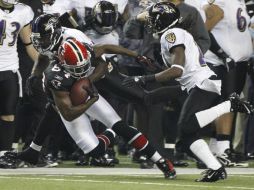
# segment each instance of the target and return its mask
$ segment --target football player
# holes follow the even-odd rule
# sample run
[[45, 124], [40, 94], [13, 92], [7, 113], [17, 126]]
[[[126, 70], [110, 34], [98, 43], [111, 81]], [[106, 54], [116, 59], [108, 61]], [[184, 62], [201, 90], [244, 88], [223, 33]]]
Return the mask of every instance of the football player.
[[[53, 71], [63, 71], [61, 67], [54, 62], [56, 56], [56, 52], [59, 51], [59, 47], [66, 49], [60, 44], [70, 43], [73, 51], [83, 57], [86, 57], [86, 65], [83, 65], [71, 68], [67, 66], [69, 68], [66, 75], [54, 78], [51, 83], [54, 87], [61, 86], [63, 80], [73, 83], [78, 72], [85, 73], [92, 82], [100, 79], [105, 73], [105, 69], [107, 69], [107, 64], [101, 57], [102, 54], [109, 53], [123, 54], [135, 57], [136, 53], [121, 47], [111, 45], [93, 46], [93, 50], [89, 50], [90, 45], [93, 45], [90, 39], [80, 31], [73, 29], [64, 28], [59, 25], [57, 18], [48, 14], [39, 16], [35, 19], [32, 25], [32, 33], [31, 37], [34, 47], [41, 53], [50, 57], [51, 63], [49, 68]], [[86, 131], [83, 127], [82, 120], [86, 120], [87, 116], [82, 116], [86, 109], [88, 114], [102, 122], [106, 126], [111, 129], [117, 134], [123, 137], [124, 139], [146, 155], [162, 170], [166, 178], [172, 179], [175, 178], [175, 171], [170, 161], [162, 158], [158, 152], [154, 150], [145, 137], [135, 129], [125, 124], [103, 97], [99, 97], [98, 101], [93, 104], [89, 109], [89, 105], [83, 105], [75, 107], [68, 103], [60, 102], [61, 101], [61, 93], [53, 93], [54, 99], [62, 115], [62, 119], [68, 131], [79, 147], [86, 153], [90, 152], [91, 156], [96, 158], [102, 153], [105, 146], [98, 141], [98, 139], [93, 136], [89, 137], [91, 130]], [[18, 158], [25, 160], [26, 159], [36, 162], [38, 158], [38, 154], [42, 147], [42, 142], [38, 143], [34, 140], [28, 149], [18, 155]], [[44, 71], [45, 65], [41, 69], [40, 65], [46, 63], [39, 63], [34, 71], [37, 76], [43, 74], [40, 72]], [[35, 140], [43, 141], [48, 132], [47, 130], [53, 126], [48, 126], [48, 128], [38, 129], [43, 131], [43, 137], [39, 137]], [[85, 46], [73, 40], [68, 41], [68, 39], [72, 39], [74, 38], [78, 39], [87, 45]], [[80, 53], [79, 48], [86, 49], [86, 56]], [[29, 157], [32, 155], [37, 156], [35, 159]], [[65, 95], [69, 89], [65, 89]], [[66, 96], [62, 96], [67, 101]], [[65, 61], [69, 64], [67, 58]], [[83, 77], [81, 74], [78, 78]], [[26, 153], [30, 151], [30, 155]], [[76, 127], [69, 127], [74, 125]], [[91, 142], [89, 141], [91, 137]]]
[[[231, 92], [236, 92], [240, 95], [243, 90], [246, 78], [248, 61], [253, 53], [252, 40], [248, 27], [250, 23], [250, 18], [247, 12], [244, 1], [233, 0], [229, 2], [225, 0], [217, 0], [215, 1], [210, 1], [210, 3], [206, 2], [205, 9], [206, 15], [207, 15], [205, 24], [209, 32], [210, 30], [211, 44], [210, 50], [205, 55], [205, 60], [210, 67], [216, 74], [218, 78], [222, 80], [222, 92], [221, 101], [225, 101]], [[219, 160], [226, 166], [236, 166], [243, 167], [247, 165], [247, 163], [240, 163], [235, 157], [230, 148], [231, 133], [233, 125], [234, 113], [228, 113], [216, 120], [216, 130], [217, 132], [216, 139], [212, 139], [211, 144], [214, 144], [213, 151], [217, 155]], [[239, 38], [244, 44], [244, 46], [239, 46]], [[227, 27], [224, 27], [226, 22]]]
[[150, 7], [147, 13], [148, 15], [147, 20], [148, 24], [156, 35], [160, 35], [160, 40], [163, 60], [167, 68], [163, 71], [152, 75], [138, 76], [130, 77], [124, 81], [123, 85], [129, 86], [137, 84], [143, 85], [148, 82], [164, 82], [175, 78], [181, 85], [183, 93], [188, 93], [188, 96], [184, 103], [178, 122], [180, 133], [181, 142], [185, 151], [190, 153], [202, 161], [207, 165], [208, 169], [204, 172], [202, 177], [195, 181], [202, 182], [209, 182], [226, 179], [227, 174], [224, 168], [211, 152], [207, 144], [199, 135], [199, 130], [220, 116], [231, 111], [241, 111], [249, 114], [253, 112], [253, 107], [249, 103], [240, 101], [238, 96], [234, 94], [226, 101], [213, 107], [220, 96], [221, 85], [221, 81], [217, 80], [215, 74], [204, 62], [202, 53], [191, 35], [185, 30], [176, 27], [179, 21], [180, 15], [179, 11], [173, 4], [165, 2], [160, 2]]
[[28, 54], [35, 62], [38, 58], [38, 53], [33, 47], [30, 38], [31, 31], [30, 27], [30, 23], [34, 16], [32, 9], [28, 6], [24, 4], [18, 2], [18, 0], [0, 0], [0, 65], [0, 87], [1, 91], [0, 100], [0, 151], [7, 150], [11, 148], [12, 140], [13, 142], [14, 128], [13, 124], [14, 122], [16, 105], [19, 96], [22, 96], [21, 79], [19, 72], [19, 62], [17, 50], [16, 48], [17, 44], [17, 38], [19, 34], [26, 48]]

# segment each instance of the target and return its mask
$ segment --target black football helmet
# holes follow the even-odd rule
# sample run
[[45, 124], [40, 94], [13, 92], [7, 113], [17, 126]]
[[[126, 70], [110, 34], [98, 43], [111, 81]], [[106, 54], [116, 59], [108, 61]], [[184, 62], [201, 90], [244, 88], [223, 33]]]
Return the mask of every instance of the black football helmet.
[[61, 42], [62, 36], [62, 30], [58, 17], [55, 16], [50, 14], [43, 14], [34, 19], [32, 23], [32, 29], [31, 40], [36, 50], [42, 54], [53, 50], [55, 46]]
[[100, 1], [93, 7], [92, 12], [92, 16], [93, 20], [92, 25], [91, 25], [94, 30], [101, 34], [107, 34], [111, 32], [114, 28], [118, 19], [118, 13], [117, 6], [116, 6], [111, 3], [107, 1]]
[[179, 10], [175, 7], [175, 5], [169, 2], [158, 2], [160, 3], [156, 3], [148, 8], [148, 14], [149, 12], [148, 21], [148, 27], [152, 29], [152, 32], [155, 34], [161, 34], [163, 33], [170, 28], [171, 28], [178, 24], [180, 18], [180, 14]]
[[55, 1], [56, 0], [41, 0], [42, 4], [46, 4], [53, 5]]

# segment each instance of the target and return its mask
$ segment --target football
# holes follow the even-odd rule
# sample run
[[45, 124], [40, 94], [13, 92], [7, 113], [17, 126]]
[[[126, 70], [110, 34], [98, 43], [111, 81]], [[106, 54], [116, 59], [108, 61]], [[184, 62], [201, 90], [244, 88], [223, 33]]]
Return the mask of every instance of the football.
[[91, 87], [90, 80], [87, 78], [81, 78], [75, 82], [71, 88], [70, 97], [71, 100], [73, 105], [76, 106], [82, 104], [86, 102], [89, 96], [87, 90], [85, 89], [89, 89]]

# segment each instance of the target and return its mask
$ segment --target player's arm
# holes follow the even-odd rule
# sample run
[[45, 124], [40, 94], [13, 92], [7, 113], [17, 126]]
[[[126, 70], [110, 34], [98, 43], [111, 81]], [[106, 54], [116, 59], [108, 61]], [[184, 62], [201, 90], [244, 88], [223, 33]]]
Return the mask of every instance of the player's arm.
[[26, 48], [26, 50], [31, 59], [35, 62], [38, 60], [38, 56], [39, 54], [35, 49], [32, 44], [30, 37], [31, 33], [31, 29], [29, 24], [27, 25], [21, 29], [20, 34], [20, 36]]
[[224, 18], [224, 12], [218, 5], [212, 4], [211, 4], [204, 6], [204, 7], [206, 18], [205, 25], [207, 30], [210, 31], [211, 31], [214, 26]]
[[64, 119], [68, 121], [71, 121], [77, 118], [85, 112], [92, 104], [98, 100], [98, 96], [95, 96], [89, 99], [86, 103], [76, 106], [72, 105], [72, 103], [70, 99], [69, 92], [63, 91], [58, 91], [50, 89], [53, 95], [54, 100], [56, 105]]
[[163, 82], [168, 81], [171, 79], [175, 79], [176, 78], [181, 77], [182, 74], [184, 69], [185, 57], [185, 48], [182, 46], [177, 46], [170, 49], [172, 56], [172, 61], [171, 59], [172, 64], [173, 65], [169, 68], [163, 71], [156, 74], [155, 75], [155, 81], [159, 82]]
[[93, 46], [94, 51], [95, 53], [95, 57], [99, 57], [104, 54], [117, 54], [124, 55], [132, 57], [136, 57], [139, 55], [135, 52], [120, 46], [115, 45], [111, 45], [107, 44], [105, 45], [97, 45]]
[[43, 72], [44, 72], [44, 71], [48, 66], [50, 62], [48, 56], [40, 54], [39, 53], [38, 59], [39, 60], [35, 62], [33, 68], [32, 67], [32, 71], [31, 75], [38, 77], [41, 77]]
[[96, 57], [93, 63], [94, 65], [92, 66], [95, 66], [95, 70], [94, 71], [88, 78], [89, 78], [91, 82], [94, 82], [101, 79], [103, 75], [104, 76], [108, 71], [108, 63], [101, 58], [103, 57], [98, 57], [97, 59]]
[[211, 32], [211, 31], [215, 25], [223, 19], [224, 15], [224, 13], [222, 9], [218, 6], [214, 4], [210, 4], [205, 6], [206, 20], [205, 25], [209, 33], [210, 41], [211, 41], [210, 50], [211, 51], [216, 55], [223, 61], [224, 65], [228, 71], [233, 68], [235, 67], [235, 63], [233, 59], [222, 49], [215, 38]]
[[171, 63], [172, 61], [172, 66], [169, 68], [163, 71], [156, 74], [147, 75], [141, 76], [128, 77], [124, 80], [122, 84], [127, 87], [130, 87], [136, 84], [144, 85], [149, 82], [165, 82], [176, 78], [181, 77], [182, 74], [184, 70], [185, 58], [185, 50], [184, 46], [180, 45], [173, 47], [170, 50], [171, 55], [172, 53], [172, 58]]

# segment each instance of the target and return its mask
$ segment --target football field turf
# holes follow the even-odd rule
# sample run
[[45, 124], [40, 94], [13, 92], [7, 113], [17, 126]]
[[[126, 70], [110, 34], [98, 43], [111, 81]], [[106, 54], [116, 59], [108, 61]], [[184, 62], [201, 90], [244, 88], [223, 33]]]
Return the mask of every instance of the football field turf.
[[[199, 170], [193, 167], [193, 163], [189, 168], [176, 168], [177, 174], [177, 178], [174, 180], [165, 180], [161, 172], [157, 168], [149, 169], [139, 169], [137, 164], [133, 164], [128, 160], [124, 160], [120, 159], [120, 165], [114, 168], [103, 168], [81, 167], [74, 167], [73, 161], [66, 162], [58, 167], [56, 168], [31, 168], [9, 169], [0, 169], [0, 190], [165, 190], [231, 190], [254, 190], [254, 168], [227, 168], [228, 174], [228, 179], [219, 181], [214, 183], [198, 183], [193, 181], [200, 176], [200, 173], [204, 170]], [[252, 162], [250, 167], [253, 167]]]

